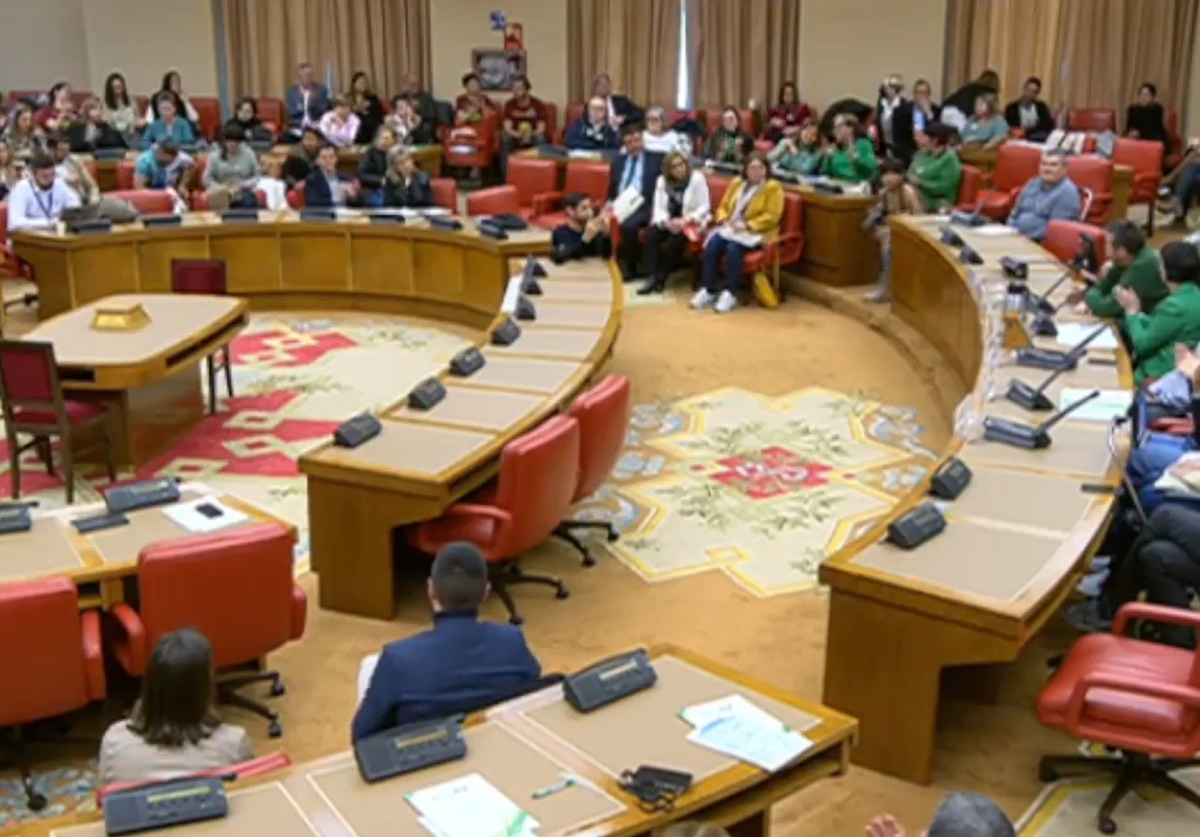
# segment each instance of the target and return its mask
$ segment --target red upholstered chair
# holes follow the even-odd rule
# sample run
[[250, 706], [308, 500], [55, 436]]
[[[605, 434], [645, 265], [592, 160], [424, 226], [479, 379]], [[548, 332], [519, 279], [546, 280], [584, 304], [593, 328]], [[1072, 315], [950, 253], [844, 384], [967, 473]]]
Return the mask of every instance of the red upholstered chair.
[[[13, 498], [19, 498], [21, 491], [20, 457], [27, 449], [36, 448], [49, 474], [54, 475], [52, 442], [58, 441], [67, 502], [72, 504], [74, 497], [75, 452], [103, 446], [106, 457], [109, 480], [116, 480], [115, 460], [107, 431], [107, 410], [97, 403], [64, 398], [52, 343], [0, 340], [0, 399], [3, 403], [3, 417], [8, 444]], [[32, 437], [27, 443], [19, 444], [19, 433]]]
[[[197, 294], [224, 295], [228, 294], [226, 262], [220, 259], [171, 259], [171, 278], [172, 292]], [[217, 352], [206, 357], [206, 367], [209, 392], [209, 412], [214, 415], [217, 411]], [[220, 351], [228, 398], [234, 398], [231, 345], [227, 343]]]
[[175, 200], [173, 194], [164, 190], [140, 189], [119, 189], [105, 194], [109, 197], [127, 200], [142, 214], [173, 214], [175, 209]]
[[1163, 143], [1119, 137], [1115, 142], [1111, 159], [1113, 164], [1128, 166], [1133, 170], [1133, 178], [1128, 201], [1130, 205], [1145, 205], [1149, 206], [1147, 231], [1150, 235], [1154, 234], [1155, 207], [1163, 174], [1164, 150]]
[[963, 164], [961, 168], [961, 176], [959, 190], [956, 201], [957, 208], [973, 211], [978, 203], [980, 193], [983, 189], [984, 179], [982, 171], [975, 166]]
[[1015, 203], [1016, 197], [1029, 180], [1038, 174], [1041, 156], [1041, 148], [1005, 142], [998, 150], [990, 188], [981, 190], [978, 197], [983, 215], [997, 221], [1006, 220]]
[[1144, 782], [1174, 794], [1200, 808], [1200, 794], [1170, 776], [1173, 770], [1200, 764], [1195, 757], [1200, 748], [1200, 652], [1139, 640], [1124, 635], [1130, 623], [1139, 620], [1200, 628], [1200, 612], [1134, 602], [1120, 608], [1109, 634], [1090, 634], [1076, 642], [1038, 699], [1038, 718], [1045, 725], [1064, 729], [1077, 739], [1101, 744], [1121, 752], [1118, 758], [1043, 757], [1038, 768], [1041, 781], [1054, 781], [1064, 772], [1116, 774], [1116, 783], [1098, 811], [1097, 825], [1104, 834], [1115, 833], [1112, 811], [1129, 792]]
[[730, 183], [730, 179], [722, 176], [716, 175], [708, 172], [705, 176], [709, 188], [710, 198], [710, 203], [714, 212], [722, 201]]
[[1066, 129], [1070, 131], [1093, 132], [1097, 133], [1116, 130], [1116, 114], [1113, 109], [1105, 108], [1073, 108], [1068, 110], [1066, 124]]
[[199, 120], [199, 130], [203, 137], [211, 141], [216, 139], [221, 126], [220, 103], [218, 97], [191, 97], [190, 102], [196, 110]]
[[[272, 774], [285, 769], [293, 764], [290, 758], [284, 751], [277, 751], [238, 763], [214, 768], [188, 775], [192, 777], [230, 777], [230, 781], [243, 780]], [[154, 782], [144, 781], [116, 782], [99, 788], [96, 792], [97, 803], [102, 805], [106, 797], [111, 794], [134, 789]]]
[[8, 202], [0, 202], [0, 276], [22, 278], [33, 280], [34, 276], [32, 266], [20, 259], [10, 247], [6, 244], [8, 227]]
[[1183, 160], [1184, 144], [1180, 132], [1180, 115], [1178, 110], [1172, 109], [1167, 112], [1165, 122], [1167, 137], [1167, 143], [1165, 151], [1164, 168], [1167, 172], [1172, 170]]
[[555, 191], [559, 181], [559, 170], [556, 161], [516, 156], [511, 156], [507, 162], [506, 184], [516, 188], [520, 215], [528, 221], [532, 216], [534, 201], [537, 195]]
[[466, 201], [466, 213], [471, 216], [483, 216], [519, 213], [520, 209], [518, 193], [514, 186], [504, 185], [485, 189], [473, 191], [467, 194]]
[[562, 143], [566, 133], [574, 122], [582, 117], [586, 109], [586, 102], [572, 102], [567, 105], [564, 114], [564, 118], [561, 125], [554, 135], [554, 141], [557, 145]]
[[1107, 259], [1107, 234], [1103, 228], [1082, 222], [1059, 220], [1052, 220], [1048, 223], [1046, 235], [1041, 245], [1066, 265], [1081, 252], [1081, 238], [1086, 237], [1091, 240], [1096, 250], [1098, 261], [1102, 265]]
[[255, 100], [259, 119], [265, 123], [272, 123], [278, 129], [285, 124], [284, 104], [280, 99], [272, 97], [260, 97]]
[[486, 115], [481, 122], [474, 125], [475, 136], [467, 137], [460, 135], [452, 137], [453, 131], [448, 132], [443, 142], [444, 164], [452, 167], [487, 169], [491, 166], [496, 156], [498, 145], [499, 114], [494, 112]]
[[570, 595], [560, 579], [523, 573], [518, 563], [520, 556], [552, 536], [569, 511], [579, 484], [580, 452], [580, 427], [575, 418], [555, 415], [534, 430], [508, 443], [502, 451], [498, 477], [494, 482], [462, 502], [450, 507], [441, 517], [410, 529], [411, 545], [431, 555], [452, 541], [467, 541], [477, 545], [489, 563], [492, 586], [508, 610], [511, 624], [519, 624], [523, 621], [507, 588], [515, 584], [537, 583], [555, 588], [558, 599]]
[[[195, 211], [209, 211], [212, 207], [207, 193], [199, 189], [191, 192], [191, 209]], [[261, 190], [255, 190], [255, 194], [259, 208], [265, 208], [266, 204], [266, 194]]]
[[594, 203], [606, 202], [609, 184], [610, 168], [609, 163], [580, 161], [571, 163], [567, 166], [563, 189], [550, 191], [535, 196], [532, 205], [533, 223], [541, 227], [552, 230], [566, 221], [565, 214], [559, 210], [563, 196], [573, 192], [582, 192], [588, 195]]
[[18, 765], [29, 809], [36, 811], [46, 807], [47, 799], [35, 790], [23, 750], [22, 726], [68, 713], [105, 698], [106, 688], [100, 617], [98, 611], [80, 612], [77, 590], [73, 582], [63, 577], [50, 577], [36, 580], [0, 584], [0, 670], [5, 672], [8, 685], [0, 702], [0, 728], [15, 727], [18, 733]]
[[116, 169], [116, 182], [118, 190], [134, 190], [135, 161], [129, 160], [123, 160], [118, 162]]
[[766, 275], [775, 293], [775, 300], [782, 298], [781, 271], [782, 266], [800, 262], [805, 241], [804, 234], [803, 201], [799, 192], [787, 191], [785, 195], [784, 211], [780, 223], [779, 234], [770, 242], [763, 247], [746, 254], [744, 261], [744, 273], [753, 276], [760, 273]]
[[295, 185], [291, 190], [289, 190], [286, 196], [289, 207], [298, 210], [306, 207], [306, 201], [304, 183], [300, 182]]
[[[283, 524], [257, 523], [210, 534], [157, 542], [143, 548], [139, 556], [137, 578], [139, 610], [122, 603], [112, 611], [113, 632], [109, 644], [117, 660], [129, 674], [138, 678], [144, 673], [150, 653], [162, 635], [188, 626], [200, 631], [212, 644], [215, 668], [220, 672], [260, 663], [268, 653], [304, 635], [307, 603], [305, 593], [293, 580], [293, 536]], [[277, 712], [235, 691], [252, 683], [271, 682], [271, 696], [283, 694], [284, 688], [278, 671], [224, 672], [218, 678], [218, 698], [267, 718], [271, 737], [282, 734]]]
[[1067, 175], [1076, 185], [1090, 194], [1091, 198], [1081, 210], [1081, 220], [1095, 224], [1104, 224], [1107, 220], [1112, 201], [1114, 166], [1112, 161], [1095, 155], [1075, 155], [1068, 158]]
[[[628, 378], [610, 374], [594, 387], [577, 398], [571, 406], [569, 413], [580, 425], [580, 454], [579, 479], [573, 500], [577, 504], [594, 494], [608, 478], [624, 450], [631, 414], [631, 388]], [[584, 566], [592, 566], [596, 562], [572, 530], [581, 528], [605, 530], [609, 543], [618, 539], [618, 532], [610, 522], [602, 520], [569, 519], [561, 522], [555, 531], [556, 535], [574, 546], [583, 556]]]
[[431, 178], [431, 183], [434, 205], [448, 209], [453, 213], [458, 213], [457, 184], [453, 178]]

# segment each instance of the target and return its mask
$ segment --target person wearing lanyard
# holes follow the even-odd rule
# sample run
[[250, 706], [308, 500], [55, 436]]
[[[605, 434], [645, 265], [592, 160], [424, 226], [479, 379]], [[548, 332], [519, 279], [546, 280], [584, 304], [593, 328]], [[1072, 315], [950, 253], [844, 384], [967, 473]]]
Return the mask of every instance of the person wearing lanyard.
[[9, 232], [25, 229], [50, 227], [57, 221], [65, 209], [78, 207], [82, 204], [79, 195], [57, 176], [56, 165], [52, 158], [44, 154], [37, 154], [30, 164], [30, 174], [15, 185], [9, 196], [8, 227]]
[[625, 123], [622, 127], [622, 138], [625, 151], [610, 167], [610, 180], [607, 198], [610, 205], [628, 190], [633, 190], [641, 196], [641, 203], [635, 210], [620, 222], [620, 238], [618, 261], [625, 282], [637, 279], [641, 252], [641, 232], [650, 222], [657, 182], [662, 170], [663, 154], [644, 150], [642, 131], [644, 127], [639, 123]]

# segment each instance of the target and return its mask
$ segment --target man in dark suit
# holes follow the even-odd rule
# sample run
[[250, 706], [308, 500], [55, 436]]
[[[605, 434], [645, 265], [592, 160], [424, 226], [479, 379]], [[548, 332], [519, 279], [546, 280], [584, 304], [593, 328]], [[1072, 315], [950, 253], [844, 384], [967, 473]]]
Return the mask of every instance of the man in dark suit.
[[480, 621], [478, 611], [489, 591], [487, 564], [477, 547], [462, 541], [443, 546], [434, 559], [427, 589], [433, 612], [433, 629], [384, 646], [352, 725], [352, 742], [396, 726], [481, 708], [517, 694], [540, 677], [542, 669], [527, 644], [520, 628], [509, 624]]
[[326, 144], [318, 151], [316, 167], [306, 176], [304, 192], [306, 207], [311, 208], [327, 208], [358, 205], [361, 201], [361, 194], [358, 182], [339, 172], [337, 150], [334, 146]]
[[593, 94], [605, 100], [609, 114], [609, 120], [616, 128], [620, 128], [624, 124], [644, 121], [644, 111], [627, 96], [613, 92], [612, 80], [609, 74], [601, 72], [595, 79]]
[[1005, 107], [1004, 117], [1011, 128], [1024, 130], [1026, 139], [1034, 142], [1044, 142], [1056, 126], [1055, 119], [1048, 105], [1039, 98], [1042, 87], [1041, 79], [1035, 76], [1025, 80], [1021, 97], [1011, 102]]
[[624, 281], [632, 281], [638, 277], [638, 265], [641, 252], [640, 232], [648, 225], [651, 217], [657, 183], [662, 171], [664, 155], [658, 152], [646, 151], [643, 146], [643, 126], [639, 123], [627, 122], [622, 125], [622, 140], [625, 151], [613, 161], [610, 170], [610, 180], [607, 198], [610, 205], [628, 189], [633, 189], [642, 196], [641, 206], [620, 223], [621, 236], [618, 257]]

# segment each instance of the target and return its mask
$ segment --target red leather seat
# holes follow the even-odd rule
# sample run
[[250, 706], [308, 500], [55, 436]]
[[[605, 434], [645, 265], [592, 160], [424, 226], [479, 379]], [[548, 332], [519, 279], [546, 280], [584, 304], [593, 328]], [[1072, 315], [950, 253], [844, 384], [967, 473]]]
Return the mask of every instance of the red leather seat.
[[[215, 669], [221, 671], [259, 662], [270, 652], [303, 635], [307, 608], [306, 594], [293, 580], [293, 534], [280, 523], [257, 523], [210, 534], [157, 542], [141, 549], [137, 571], [138, 611], [123, 603], [112, 610], [114, 632], [110, 642], [114, 657], [132, 677], [143, 674], [151, 650], [163, 634], [189, 626], [204, 634], [212, 644]], [[284, 693], [278, 672], [266, 671], [222, 676], [218, 681], [218, 698], [261, 715], [270, 721], [269, 733], [273, 738], [281, 733], [277, 712], [234, 691], [248, 684], [270, 681], [273, 695]]]
[[519, 214], [521, 209], [517, 189], [510, 185], [505, 185], [469, 192], [466, 198], [466, 213], [471, 216], [479, 216], [509, 214]]
[[259, 119], [265, 123], [272, 123], [277, 129], [286, 124], [283, 101], [277, 98], [271, 97], [260, 97], [255, 100]]
[[190, 101], [197, 113], [199, 123], [198, 128], [203, 137], [210, 141], [217, 139], [221, 124], [220, 103], [217, 97], [191, 97]]
[[1044, 725], [1063, 728], [1074, 737], [1123, 751], [1119, 758], [1043, 757], [1038, 771], [1043, 781], [1053, 781], [1066, 771], [1116, 774], [1117, 782], [1097, 813], [1100, 830], [1111, 835], [1117, 828], [1110, 815], [1125, 795], [1143, 782], [1171, 791], [1200, 808], [1200, 797], [1169, 774], [1174, 770], [1199, 763], [1194, 756], [1200, 749], [1200, 656], [1199, 652], [1138, 640], [1125, 635], [1130, 623], [1139, 620], [1200, 628], [1200, 613], [1150, 604], [1134, 603], [1120, 608], [1110, 634], [1089, 634], [1076, 642], [1038, 699], [1038, 717]]
[[536, 195], [533, 200], [532, 207], [533, 223], [541, 227], [552, 230], [566, 221], [566, 215], [558, 209], [565, 194], [580, 192], [588, 195], [595, 204], [602, 204], [607, 200], [610, 172], [610, 164], [601, 162], [581, 162], [570, 162], [567, 167], [562, 190], [555, 190]]
[[25, 278], [30, 280], [34, 278], [32, 267], [19, 258], [6, 244], [8, 233], [8, 202], [0, 202], [0, 276]]
[[[281, 750], [231, 765], [218, 767], [188, 775], [196, 777], [230, 777], [233, 781], [243, 780], [275, 773], [285, 769], [293, 764], [290, 757]], [[102, 804], [106, 796], [111, 794], [134, 789], [154, 782], [140, 781], [114, 783], [98, 788], [96, 793], [97, 803]]]
[[1095, 247], [1099, 264], [1103, 264], [1107, 258], [1107, 233], [1103, 228], [1082, 222], [1059, 220], [1052, 220], [1048, 223], [1046, 235], [1041, 245], [1066, 265], [1081, 252], [1081, 237], [1088, 237]]
[[117, 163], [116, 170], [116, 178], [117, 190], [129, 191], [134, 189], [135, 161], [131, 160], [122, 160]]
[[[106, 697], [106, 685], [100, 616], [96, 611], [81, 612], [75, 583], [63, 577], [49, 577], [41, 579], [0, 584], [0, 671], [5, 672], [6, 684], [0, 706], [0, 728], [15, 728], [75, 711]], [[36, 811], [46, 806], [46, 799], [35, 790], [23, 752], [19, 752], [18, 764], [29, 807]]]
[[448, 209], [453, 213], [459, 213], [457, 190], [457, 182], [452, 178], [436, 178], [431, 178], [431, 183], [434, 205]]
[[1073, 108], [1068, 110], [1065, 128], [1069, 131], [1092, 132], [1098, 133], [1116, 130], [1116, 114], [1114, 110], [1109, 108]]
[[288, 191], [286, 196], [289, 207], [298, 210], [306, 207], [306, 200], [304, 186], [304, 182], [296, 184], [292, 189]]
[[129, 201], [138, 212], [145, 214], [173, 214], [175, 209], [175, 198], [171, 193], [164, 190], [140, 189], [119, 189], [105, 194], [109, 197], [121, 199]]
[[1067, 175], [1080, 189], [1086, 189], [1090, 194], [1090, 202], [1081, 208], [1081, 220], [1095, 224], [1104, 224], [1107, 220], [1112, 201], [1114, 169], [1113, 161], [1094, 155], [1075, 155], [1068, 158]]
[[499, 114], [491, 111], [482, 120], [471, 127], [476, 131], [474, 136], [453, 135], [453, 129], [447, 134], [443, 142], [444, 150], [444, 164], [454, 167], [488, 169], [496, 157], [498, 142]]
[[1154, 230], [1155, 206], [1157, 202], [1158, 192], [1163, 178], [1164, 150], [1163, 143], [1119, 137], [1115, 142], [1111, 159], [1113, 164], [1128, 166], [1134, 171], [1128, 201], [1130, 205], [1145, 205], [1149, 206], [1148, 217], [1148, 233], [1153, 236]]
[[990, 187], [979, 191], [982, 215], [997, 221], [1005, 221], [1012, 210], [1020, 190], [1038, 173], [1042, 150], [1036, 147], [1005, 142], [998, 149]]
[[980, 192], [983, 190], [984, 178], [982, 171], [975, 166], [963, 164], [961, 168], [961, 176], [959, 190], [956, 201], [957, 208], [973, 211], [978, 204]]
[[574, 122], [579, 119], [584, 115], [586, 108], [586, 103], [582, 102], [569, 102], [564, 113], [564, 119], [559, 129], [556, 133], [553, 141], [557, 144], [562, 144], [566, 133]]
[[1172, 109], [1167, 112], [1165, 122], [1167, 137], [1167, 144], [1165, 150], [1164, 167], [1166, 171], [1171, 171], [1182, 161], [1184, 146], [1180, 132], [1180, 115], [1178, 110]]
[[455, 541], [469, 541], [477, 546], [491, 566], [492, 586], [507, 608], [512, 624], [520, 624], [522, 619], [507, 588], [513, 584], [538, 583], [555, 588], [560, 599], [569, 595], [561, 580], [523, 573], [518, 564], [519, 557], [549, 538], [569, 511], [579, 484], [580, 456], [580, 426], [575, 418], [561, 415], [552, 417], [532, 431], [508, 443], [502, 450], [498, 478], [463, 502], [451, 506], [440, 518], [419, 525], [409, 532], [412, 545], [423, 552], [434, 554], [445, 544]]
[[516, 189], [520, 215], [528, 221], [533, 215], [534, 199], [539, 195], [554, 191], [559, 185], [559, 170], [556, 161], [514, 156], [507, 161], [506, 184]]

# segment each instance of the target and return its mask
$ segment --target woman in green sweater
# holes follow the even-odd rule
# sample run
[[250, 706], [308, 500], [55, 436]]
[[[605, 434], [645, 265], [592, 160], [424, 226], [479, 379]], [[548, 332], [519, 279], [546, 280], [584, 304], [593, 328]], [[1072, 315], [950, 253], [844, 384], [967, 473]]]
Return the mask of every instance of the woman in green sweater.
[[810, 120], [803, 125], [798, 137], [782, 137], [768, 155], [769, 162], [780, 169], [800, 175], [813, 175], [820, 166], [822, 158], [818, 127], [814, 121]]
[[957, 199], [962, 173], [961, 163], [956, 152], [948, 147], [952, 132], [951, 127], [935, 121], [922, 133], [918, 135], [919, 150], [914, 157], [908, 172], [908, 180], [917, 190], [927, 211], [935, 212], [954, 205]]
[[860, 136], [860, 124], [855, 116], [846, 114], [839, 117], [834, 126], [835, 148], [825, 154], [821, 167], [821, 173], [831, 178], [857, 183], [873, 180], [877, 173], [878, 162], [870, 139]]
[[1136, 384], [1162, 376], [1175, 368], [1175, 348], [1178, 343], [1191, 347], [1200, 342], [1200, 263], [1200, 254], [1194, 246], [1182, 241], [1174, 241], [1164, 246], [1161, 251], [1161, 258], [1170, 295], [1156, 306], [1152, 314], [1143, 313], [1140, 299], [1134, 288], [1117, 286], [1112, 293], [1124, 312], [1123, 323], [1134, 355]]

